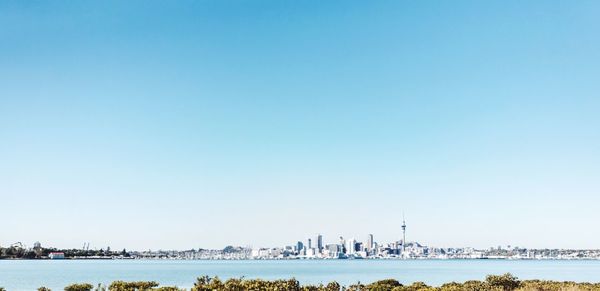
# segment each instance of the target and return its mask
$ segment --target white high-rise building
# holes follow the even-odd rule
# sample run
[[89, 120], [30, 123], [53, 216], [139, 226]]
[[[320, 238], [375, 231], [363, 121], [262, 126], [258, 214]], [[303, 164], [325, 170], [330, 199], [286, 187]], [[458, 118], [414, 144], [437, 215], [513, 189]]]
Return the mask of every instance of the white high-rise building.
[[347, 241], [346, 249], [347, 249], [346, 253], [349, 254], [354, 254], [355, 252], [356, 239], [352, 238], [348, 240]]
[[367, 238], [367, 242], [365, 246], [365, 249], [369, 252], [373, 250], [374, 246], [373, 238], [373, 234], [368, 234]]

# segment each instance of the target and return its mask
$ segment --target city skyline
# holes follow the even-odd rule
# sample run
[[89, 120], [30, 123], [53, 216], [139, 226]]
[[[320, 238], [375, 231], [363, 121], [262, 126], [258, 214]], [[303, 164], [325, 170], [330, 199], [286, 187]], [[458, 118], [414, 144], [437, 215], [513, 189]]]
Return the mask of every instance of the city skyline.
[[[128, 249], [134, 253], [141, 257], [175, 253], [186, 253], [186, 259], [221, 259], [225, 249], [230, 248], [237, 250], [231, 259], [253, 259], [268, 258], [272, 259], [283, 258], [318, 258], [329, 259], [336, 258], [340, 259], [357, 258], [397, 258], [406, 259], [427, 258], [431, 259], [454, 258], [501, 258], [528, 259], [600, 259], [600, 249], [550, 248], [532, 248], [512, 244], [502, 245], [494, 245], [487, 248], [477, 248], [465, 245], [457, 246], [428, 246], [420, 244], [417, 240], [410, 241], [406, 240], [406, 232], [407, 224], [403, 213], [401, 229], [403, 238], [385, 242], [375, 240], [372, 233], [356, 237], [345, 237], [341, 235], [335, 239], [323, 240], [323, 235], [319, 233], [308, 237], [293, 244], [278, 246], [227, 244], [222, 251], [220, 248], [189, 247], [181, 249], [157, 248], [144, 250], [140, 249]], [[3, 244], [0, 240], [0, 248], [21, 248], [28, 250], [42, 249], [42, 243], [37, 240], [32, 247], [20, 241], [10, 244]], [[90, 242], [84, 242], [82, 248], [63, 248], [55, 246], [49, 246], [54, 249], [67, 249], [85, 251], [111, 251], [110, 245], [105, 247], [90, 246]], [[497, 251], [510, 251], [502, 255], [491, 255]], [[200, 253], [198, 258], [196, 253], [190, 258], [189, 250]], [[449, 253], [444, 253], [444, 250], [453, 254], [448, 258]], [[113, 250], [120, 254], [119, 248]], [[385, 248], [385, 254], [381, 253]], [[409, 246], [410, 250], [405, 249]]]
[[229, 245], [221, 249], [214, 249], [201, 247], [181, 249], [116, 250], [110, 247], [90, 249], [90, 243], [84, 243], [82, 248], [74, 249], [66, 249], [54, 246], [43, 246], [40, 242], [36, 242], [30, 247], [20, 242], [7, 246], [0, 246], [0, 254], [4, 258], [39, 259], [158, 259], [201, 260], [246, 260], [345, 259], [399, 259], [403, 260], [414, 259], [499, 259], [522, 260], [600, 260], [600, 249], [564, 249], [554, 248], [539, 249], [513, 245], [503, 245], [494, 246], [484, 249], [462, 246], [428, 246], [415, 241], [406, 241], [405, 236], [406, 223], [403, 218], [403, 239], [390, 242], [385, 242], [374, 239], [374, 234], [366, 234], [363, 239], [339, 237], [339, 240], [329, 240], [324, 242], [322, 233], [293, 243], [279, 246], [241, 246]]
[[5, 222], [0, 235], [0, 244], [43, 242], [78, 249], [85, 243], [122, 249], [183, 249], [193, 246], [219, 249], [227, 244], [277, 246], [298, 241], [299, 234], [322, 234], [324, 239], [350, 238], [373, 234], [378, 241], [392, 241], [402, 238], [403, 211], [408, 219], [407, 237], [434, 246], [469, 246], [479, 248], [507, 244], [539, 248], [593, 249], [598, 247], [600, 212], [600, 81], [599, 1], [450, 1], [446, 2], [408, 1], [120, 1], [0, 1], [0, 220]]

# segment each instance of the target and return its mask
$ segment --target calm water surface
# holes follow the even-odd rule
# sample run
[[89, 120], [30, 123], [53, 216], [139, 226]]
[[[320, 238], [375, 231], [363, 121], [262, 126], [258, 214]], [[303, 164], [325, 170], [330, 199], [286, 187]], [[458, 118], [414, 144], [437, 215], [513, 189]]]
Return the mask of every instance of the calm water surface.
[[422, 281], [432, 285], [438, 285], [445, 282], [475, 279], [481, 280], [488, 274], [499, 274], [509, 272], [523, 279], [531, 278], [596, 282], [600, 282], [600, 261], [518, 261], [496, 260], [411, 260], [407, 261], [393, 260], [310, 260], [276, 261], [182, 261], [158, 260], [0, 260], [0, 287], [4, 287], [8, 290], [34, 290], [38, 287], [45, 286], [55, 290], [61, 290], [66, 285], [77, 282], [100, 283], [108, 284], [115, 280], [153, 280], [165, 285], [191, 288], [196, 277], [203, 275], [217, 275], [222, 278], [238, 277], [276, 279], [295, 277], [302, 283], [320, 283], [334, 280], [346, 285], [358, 282], [368, 282], [388, 278], [395, 278], [404, 283]]

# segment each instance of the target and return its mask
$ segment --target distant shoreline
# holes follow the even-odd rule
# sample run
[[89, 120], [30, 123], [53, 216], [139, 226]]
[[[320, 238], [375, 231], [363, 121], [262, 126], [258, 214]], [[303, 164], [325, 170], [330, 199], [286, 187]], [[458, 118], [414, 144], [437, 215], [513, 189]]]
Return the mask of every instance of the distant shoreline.
[[600, 258], [372, 258], [350, 259], [314, 258], [274, 258], [254, 259], [250, 258], [242, 259], [220, 258], [210, 259], [196, 259], [174, 258], [113, 258], [109, 257], [103, 258], [86, 258], [81, 257], [77, 258], [64, 258], [60, 259], [40, 258], [0, 258], [0, 261], [61, 261], [84, 260], [109, 260], [120, 261], [124, 260], [129, 261], [135, 260], [136, 261], [484, 261], [488, 260], [493, 261], [600, 261]]

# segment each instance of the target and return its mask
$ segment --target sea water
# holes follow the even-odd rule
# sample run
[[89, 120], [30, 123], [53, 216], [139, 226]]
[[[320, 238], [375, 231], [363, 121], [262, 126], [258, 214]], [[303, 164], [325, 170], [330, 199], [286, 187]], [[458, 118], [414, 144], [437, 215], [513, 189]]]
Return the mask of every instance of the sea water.
[[303, 284], [326, 283], [330, 281], [336, 281], [344, 285], [360, 282], [366, 283], [381, 279], [394, 278], [405, 284], [420, 281], [434, 286], [453, 281], [460, 282], [473, 279], [482, 280], [489, 274], [501, 274], [509, 272], [522, 279], [541, 279], [595, 282], [600, 282], [600, 260], [405, 260], [248, 260], [244, 261], [196, 260], [0, 260], [0, 285], [9, 291], [24, 290], [34, 290], [41, 286], [45, 286], [55, 290], [61, 290], [68, 284], [82, 282], [94, 284], [102, 283], [107, 285], [116, 280], [135, 281], [142, 280], [159, 282], [163, 286], [191, 287], [197, 277], [202, 275], [217, 276], [224, 279], [235, 277], [274, 279], [296, 278]]

